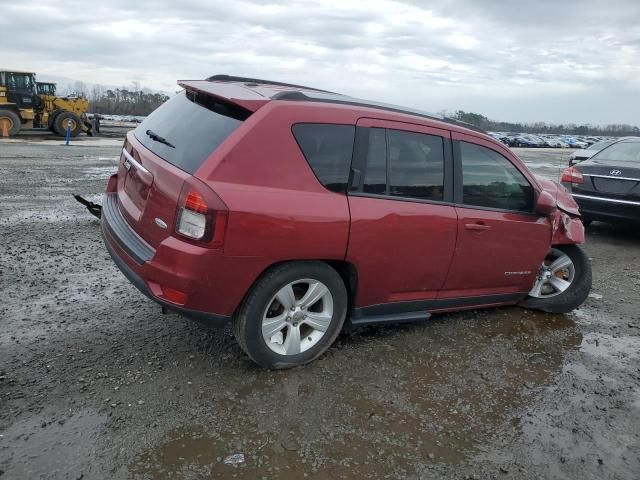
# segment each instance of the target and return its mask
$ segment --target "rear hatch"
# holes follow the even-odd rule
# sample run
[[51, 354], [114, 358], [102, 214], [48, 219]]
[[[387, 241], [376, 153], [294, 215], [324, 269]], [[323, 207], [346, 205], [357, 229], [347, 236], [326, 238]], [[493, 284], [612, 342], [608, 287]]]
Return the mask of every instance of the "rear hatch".
[[640, 142], [620, 142], [609, 147], [600, 152], [590, 159], [576, 165], [576, 169], [583, 175], [583, 183], [571, 185], [573, 193], [617, 199], [640, 200]]
[[150, 115], [132, 132], [127, 135], [120, 161], [117, 193], [120, 212], [135, 232], [154, 248], [172, 233], [175, 225], [178, 201], [184, 181], [196, 171], [216, 149], [250, 114], [248, 110], [205, 93], [186, 90], [173, 97]]

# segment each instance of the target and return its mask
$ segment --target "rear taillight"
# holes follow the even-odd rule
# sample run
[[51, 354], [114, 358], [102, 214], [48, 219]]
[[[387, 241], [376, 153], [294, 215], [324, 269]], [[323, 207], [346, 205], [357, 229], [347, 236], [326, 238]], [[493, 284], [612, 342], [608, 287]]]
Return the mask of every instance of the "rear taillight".
[[179, 197], [177, 217], [175, 228], [177, 234], [211, 248], [221, 248], [224, 242], [228, 213], [228, 208], [216, 193], [204, 183], [194, 177], [189, 177], [184, 183]]
[[578, 184], [583, 184], [583, 175], [574, 167], [569, 167], [564, 170], [561, 178], [561, 182], [571, 183]]

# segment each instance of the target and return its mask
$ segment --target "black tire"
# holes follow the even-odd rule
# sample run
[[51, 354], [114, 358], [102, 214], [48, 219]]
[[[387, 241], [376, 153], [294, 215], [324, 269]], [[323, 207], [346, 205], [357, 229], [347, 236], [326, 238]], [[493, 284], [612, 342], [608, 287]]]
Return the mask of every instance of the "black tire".
[[[342, 329], [347, 312], [348, 298], [346, 287], [340, 275], [326, 263], [317, 261], [302, 261], [278, 265], [267, 271], [257, 280], [233, 318], [233, 333], [242, 350], [256, 363], [264, 368], [275, 369], [290, 368], [310, 362], [322, 355], [333, 343]], [[282, 355], [275, 352], [268, 346], [262, 335], [262, 325], [263, 317], [275, 294], [286, 285], [300, 279], [310, 279], [320, 281], [328, 288], [333, 300], [333, 313], [329, 326], [317, 343], [307, 350], [294, 355]]]
[[9, 136], [14, 136], [20, 131], [21, 127], [21, 121], [19, 116], [14, 112], [10, 110], [4, 109], [0, 109], [0, 138], [3, 134], [2, 125], [4, 122], [8, 122], [8, 126], [7, 131]]
[[79, 135], [82, 130], [82, 122], [79, 116], [72, 112], [66, 111], [61, 111], [56, 117], [54, 121], [54, 130], [57, 134], [62, 136], [66, 136], [66, 128], [68, 119], [70, 118], [72, 123], [71, 137], [75, 137]]
[[587, 298], [592, 286], [592, 273], [590, 261], [582, 249], [575, 245], [560, 245], [552, 247], [561, 251], [567, 255], [573, 263], [575, 270], [574, 278], [570, 286], [563, 292], [557, 295], [546, 298], [537, 298], [529, 296], [521, 303], [522, 307], [544, 311], [550, 313], [568, 313], [583, 304]]
[[49, 115], [48, 120], [48, 128], [51, 132], [56, 133], [55, 128], [55, 120], [59, 114], [63, 112], [65, 110], [60, 109], [56, 109]]

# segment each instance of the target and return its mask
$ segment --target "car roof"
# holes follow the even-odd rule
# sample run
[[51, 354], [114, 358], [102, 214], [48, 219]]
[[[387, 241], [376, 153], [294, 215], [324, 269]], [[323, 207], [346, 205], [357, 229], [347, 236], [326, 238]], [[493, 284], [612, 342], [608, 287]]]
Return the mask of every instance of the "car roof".
[[484, 130], [473, 125], [437, 114], [395, 105], [365, 100], [337, 93], [305, 86], [260, 79], [222, 75], [215, 75], [203, 80], [181, 80], [177, 83], [184, 88], [197, 90], [218, 97], [222, 97], [251, 111], [255, 111], [265, 104], [271, 101], [289, 101], [310, 102], [371, 108], [387, 112], [392, 112], [404, 114], [420, 118], [433, 120], [469, 130], [486, 134]]

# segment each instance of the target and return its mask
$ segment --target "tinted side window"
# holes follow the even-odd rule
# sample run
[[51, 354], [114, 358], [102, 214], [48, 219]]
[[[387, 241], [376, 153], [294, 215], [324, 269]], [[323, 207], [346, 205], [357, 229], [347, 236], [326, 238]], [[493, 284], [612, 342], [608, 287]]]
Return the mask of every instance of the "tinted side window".
[[367, 193], [376, 194], [385, 194], [387, 183], [386, 140], [386, 133], [385, 129], [377, 128], [369, 128], [369, 134], [363, 191]]
[[297, 124], [292, 127], [292, 132], [306, 159], [319, 181], [330, 190], [338, 192], [345, 192], [348, 180], [353, 148], [355, 132], [355, 126], [351, 125], [319, 124]]
[[533, 208], [533, 188], [522, 174], [513, 166], [509, 160], [493, 150], [477, 145], [465, 142], [460, 142], [463, 183], [463, 203], [468, 205], [518, 211], [531, 212]]
[[389, 195], [421, 199], [426, 199], [439, 201], [443, 200], [444, 186], [444, 145], [442, 137], [411, 132], [396, 130], [388, 130], [389, 156]]

